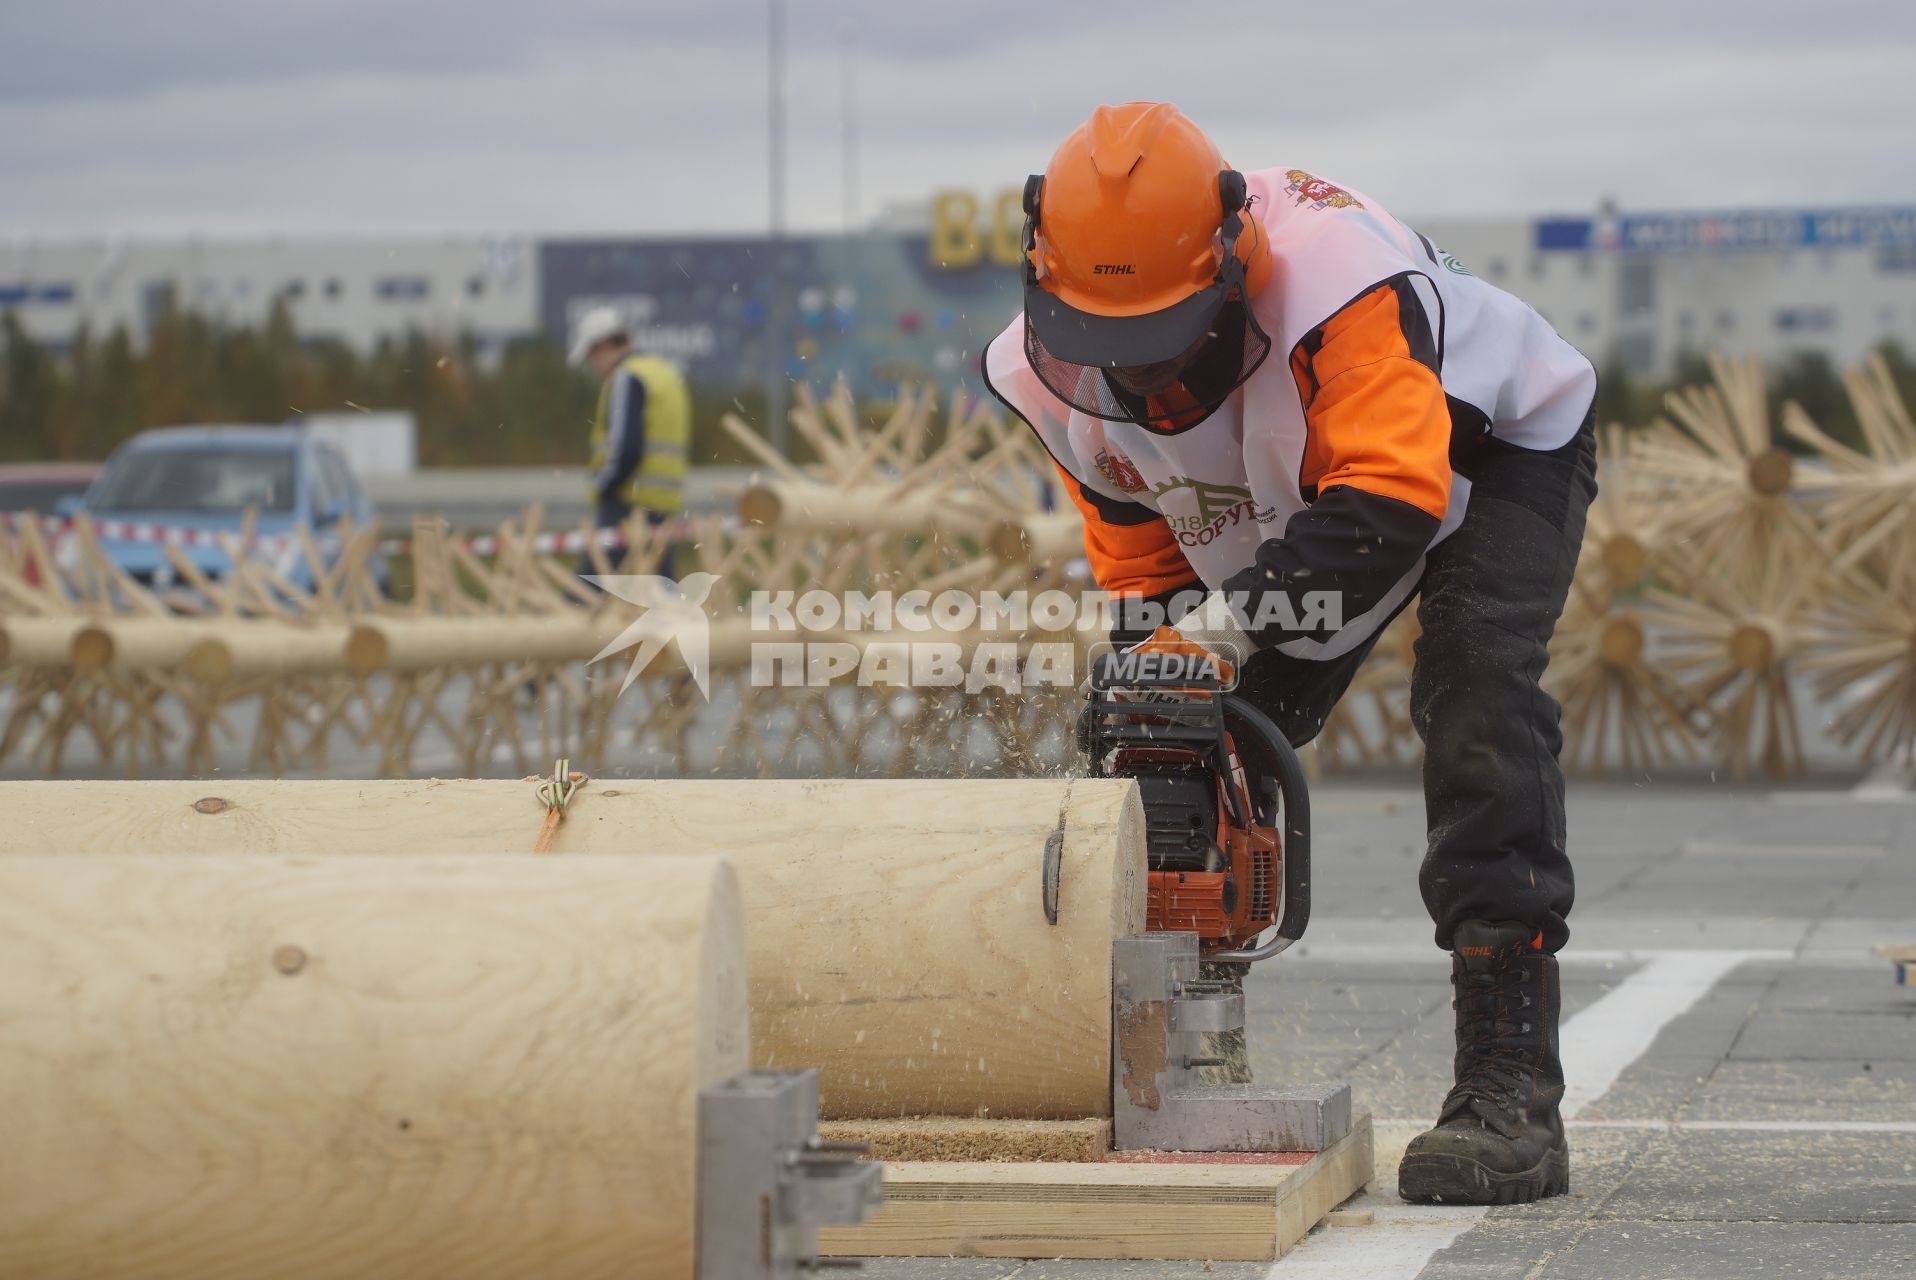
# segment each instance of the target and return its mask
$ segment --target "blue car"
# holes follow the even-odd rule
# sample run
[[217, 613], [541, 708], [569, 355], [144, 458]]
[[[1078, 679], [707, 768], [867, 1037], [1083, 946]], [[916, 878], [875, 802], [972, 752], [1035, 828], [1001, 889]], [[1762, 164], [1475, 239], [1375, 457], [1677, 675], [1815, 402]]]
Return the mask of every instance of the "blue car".
[[[302, 527], [309, 531], [327, 569], [343, 554], [342, 523], [349, 516], [354, 530], [367, 528], [376, 518], [364, 490], [338, 450], [295, 426], [204, 426], [152, 429], [139, 434], [118, 448], [71, 512], [84, 512], [95, 524], [102, 550], [136, 581], [165, 592], [181, 584], [163, 543], [175, 542], [198, 570], [214, 580], [226, 576], [232, 565], [216, 535], [240, 535], [247, 510], [255, 512], [256, 557], [302, 591], [313, 587], [312, 566], [297, 534]], [[386, 578], [383, 558], [376, 558], [371, 571], [383, 587]]]

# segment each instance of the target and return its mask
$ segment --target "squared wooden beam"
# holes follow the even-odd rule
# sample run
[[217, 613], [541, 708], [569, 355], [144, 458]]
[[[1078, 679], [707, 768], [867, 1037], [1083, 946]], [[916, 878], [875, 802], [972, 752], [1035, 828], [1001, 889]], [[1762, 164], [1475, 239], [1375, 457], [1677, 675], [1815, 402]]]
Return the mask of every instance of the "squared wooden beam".
[[1327, 1214], [1365, 1185], [1374, 1174], [1371, 1116], [1357, 1115], [1349, 1135], [1322, 1153], [1278, 1155], [1213, 1153], [1154, 1158], [1128, 1155], [1091, 1163], [904, 1162], [886, 1164], [884, 1207], [862, 1226], [821, 1230], [820, 1250], [838, 1256], [1042, 1258], [1149, 1260], [1273, 1260], [1287, 1251]]

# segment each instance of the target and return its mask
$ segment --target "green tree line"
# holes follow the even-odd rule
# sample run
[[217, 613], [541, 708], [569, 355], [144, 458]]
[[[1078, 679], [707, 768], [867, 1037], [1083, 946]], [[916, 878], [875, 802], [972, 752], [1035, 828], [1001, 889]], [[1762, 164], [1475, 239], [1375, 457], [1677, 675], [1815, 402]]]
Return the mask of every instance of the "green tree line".
[[[583, 465], [598, 388], [588, 376], [567, 366], [560, 351], [542, 335], [517, 339], [493, 360], [480, 360], [476, 340], [438, 341], [417, 332], [382, 342], [368, 355], [330, 339], [301, 338], [283, 302], [257, 327], [226, 326], [190, 312], [170, 309], [155, 318], [144, 349], [137, 349], [122, 328], [101, 336], [82, 327], [64, 354], [57, 357], [28, 336], [10, 311], [0, 322], [0, 461], [95, 460], [143, 428], [170, 424], [287, 421], [305, 413], [401, 409], [415, 415], [422, 465]], [[1769, 370], [1775, 401], [1794, 400], [1836, 438], [1854, 442], [1860, 435], [1838, 371], [1821, 355], [1804, 352]], [[1599, 419], [1640, 426], [1658, 415], [1669, 387], [1708, 382], [1707, 362], [1700, 355], [1683, 357], [1667, 383], [1634, 379], [1612, 360], [1601, 372]], [[717, 421], [728, 410], [758, 422], [764, 404], [757, 391], [695, 387], [694, 461], [742, 461]], [[1883, 349], [1907, 401], [1916, 406], [1916, 363], [1894, 345]]]
[[[0, 316], [0, 461], [98, 460], [131, 435], [153, 426], [201, 423], [279, 423], [313, 412], [408, 410], [416, 418], [421, 465], [583, 466], [599, 388], [588, 374], [568, 367], [560, 350], [542, 335], [517, 338], [492, 359], [483, 360], [470, 335], [448, 344], [415, 331], [363, 354], [336, 340], [300, 337], [283, 303], [258, 327], [226, 326], [190, 312], [170, 309], [156, 318], [142, 351], [122, 328], [101, 336], [83, 327], [59, 357], [27, 335], [12, 311]], [[754, 420], [762, 414], [762, 392], [695, 388], [695, 461], [738, 461], [717, 420], [729, 410]]]

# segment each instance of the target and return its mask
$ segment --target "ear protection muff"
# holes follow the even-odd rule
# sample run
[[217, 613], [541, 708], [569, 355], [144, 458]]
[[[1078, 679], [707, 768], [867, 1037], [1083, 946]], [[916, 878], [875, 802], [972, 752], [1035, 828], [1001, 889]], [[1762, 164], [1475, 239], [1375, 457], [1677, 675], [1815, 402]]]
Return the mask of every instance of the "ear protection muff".
[[1225, 169], [1219, 175], [1219, 190], [1223, 214], [1228, 218], [1230, 214], [1242, 211], [1246, 206], [1246, 180], [1240, 172], [1232, 169]]
[[1271, 263], [1267, 242], [1261, 224], [1250, 212], [1252, 201], [1248, 194], [1246, 180], [1241, 172], [1229, 168], [1219, 174], [1219, 191], [1223, 215], [1220, 237], [1227, 258], [1235, 258], [1241, 267], [1240, 286], [1246, 299], [1259, 293], [1269, 276]]
[[1040, 220], [1040, 210], [1044, 179], [1043, 174], [1032, 174], [1027, 177], [1023, 190], [1022, 207], [1026, 216], [1022, 236], [1024, 282], [1027, 286], [1035, 284], [1038, 279], [1037, 231]]

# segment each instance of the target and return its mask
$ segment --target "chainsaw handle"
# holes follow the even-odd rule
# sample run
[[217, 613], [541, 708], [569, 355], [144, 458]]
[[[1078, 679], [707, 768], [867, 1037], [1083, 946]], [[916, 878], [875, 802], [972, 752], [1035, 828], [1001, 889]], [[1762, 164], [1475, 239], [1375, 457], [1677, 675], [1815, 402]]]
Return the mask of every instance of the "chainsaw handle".
[[1302, 937], [1310, 916], [1310, 825], [1308, 792], [1304, 770], [1288, 739], [1268, 716], [1248, 702], [1228, 693], [1221, 698], [1224, 718], [1238, 752], [1244, 753], [1248, 746], [1264, 755], [1278, 784], [1282, 805], [1282, 844], [1283, 888], [1282, 911], [1274, 932], [1252, 947], [1210, 954], [1204, 958], [1211, 963], [1253, 963], [1279, 954]]

